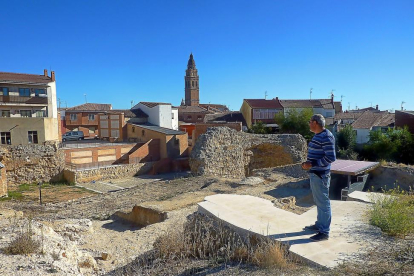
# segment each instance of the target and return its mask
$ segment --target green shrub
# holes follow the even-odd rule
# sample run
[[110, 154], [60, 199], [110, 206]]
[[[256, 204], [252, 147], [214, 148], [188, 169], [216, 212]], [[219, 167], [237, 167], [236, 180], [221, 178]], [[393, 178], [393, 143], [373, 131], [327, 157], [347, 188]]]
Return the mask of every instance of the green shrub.
[[370, 223], [375, 226], [379, 227], [382, 231], [390, 235], [404, 238], [408, 235], [414, 234], [414, 193], [402, 191], [398, 188], [386, 192], [387, 197], [378, 197], [374, 198], [374, 203], [370, 211]]

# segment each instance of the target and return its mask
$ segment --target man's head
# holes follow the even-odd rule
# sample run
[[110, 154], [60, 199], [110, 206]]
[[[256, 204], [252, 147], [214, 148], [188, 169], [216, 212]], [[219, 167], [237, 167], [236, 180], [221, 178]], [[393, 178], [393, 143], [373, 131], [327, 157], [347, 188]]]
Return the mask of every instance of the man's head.
[[325, 118], [320, 114], [316, 114], [312, 116], [309, 122], [310, 131], [314, 133], [318, 133], [322, 131], [325, 127]]

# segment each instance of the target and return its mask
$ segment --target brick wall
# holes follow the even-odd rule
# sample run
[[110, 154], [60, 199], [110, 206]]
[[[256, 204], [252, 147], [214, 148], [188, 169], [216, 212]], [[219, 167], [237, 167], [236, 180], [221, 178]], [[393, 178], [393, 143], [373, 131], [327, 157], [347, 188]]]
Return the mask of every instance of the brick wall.
[[413, 135], [414, 133], [414, 115], [413, 115], [403, 112], [396, 110], [395, 113], [395, 126], [403, 128], [404, 126], [408, 126], [409, 130]]

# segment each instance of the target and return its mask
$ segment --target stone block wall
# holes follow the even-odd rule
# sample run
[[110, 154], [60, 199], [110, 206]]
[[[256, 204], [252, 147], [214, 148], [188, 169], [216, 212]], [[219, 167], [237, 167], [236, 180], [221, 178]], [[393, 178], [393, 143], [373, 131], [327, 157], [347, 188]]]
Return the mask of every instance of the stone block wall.
[[99, 181], [103, 180], [116, 179], [126, 177], [131, 177], [133, 176], [147, 173], [153, 166], [154, 162], [143, 163], [122, 165], [113, 166], [109, 167], [84, 170], [77, 171], [71, 170], [64, 170], [63, 174], [66, 180], [71, 183], [85, 183], [93, 181]]
[[206, 133], [202, 135], [197, 139], [190, 156], [190, 166], [193, 173], [199, 175], [209, 175], [233, 178], [241, 178], [251, 175], [253, 170], [263, 168], [280, 166], [299, 163], [306, 160], [306, 154], [307, 146], [306, 141], [301, 135], [295, 134], [267, 134], [267, 135], [243, 133], [226, 127], [215, 127], [208, 128]]
[[0, 155], [6, 167], [7, 175], [7, 181], [9, 186], [18, 185], [25, 183], [40, 182], [55, 182], [63, 180], [63, 171], [65, 164], [65, 159], [64, 152], [58, 148], [57, 143], [52, 143], [45, 145], [39, 145], [35, 144], [12, 146], [0, 146]]

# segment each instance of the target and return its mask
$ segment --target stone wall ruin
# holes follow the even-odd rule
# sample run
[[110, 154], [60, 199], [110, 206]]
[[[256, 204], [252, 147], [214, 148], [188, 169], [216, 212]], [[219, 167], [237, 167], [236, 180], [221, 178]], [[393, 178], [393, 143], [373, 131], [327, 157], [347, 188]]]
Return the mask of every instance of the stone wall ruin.
[[190, 156], [190, 165], [192, 173], [198, 175], [211, 175], [232, 178], [241, 178], [252, 175], [252, 170], [269, 167], [275, 167], [303, 162], [306, 158], [307, 142], [300, 134], [253, 134], [238, 132], [232, 129], [224, 127], [214, 127], [208, 129], [206, 133], [202, 135], [197, 139]]

